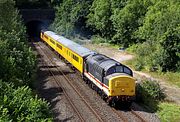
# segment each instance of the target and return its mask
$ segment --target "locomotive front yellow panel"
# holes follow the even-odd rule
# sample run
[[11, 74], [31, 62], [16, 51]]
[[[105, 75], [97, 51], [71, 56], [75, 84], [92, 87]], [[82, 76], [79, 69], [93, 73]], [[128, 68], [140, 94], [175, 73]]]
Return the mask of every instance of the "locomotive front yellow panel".
[[119, 96], [123, 95], [130, 96], [134, 96], [135, 94], [135, 79], [129, 76], [118, 76], [111, 78], [109, 81], [109, 89], [110, 93], [109, 91], [109, 96]]

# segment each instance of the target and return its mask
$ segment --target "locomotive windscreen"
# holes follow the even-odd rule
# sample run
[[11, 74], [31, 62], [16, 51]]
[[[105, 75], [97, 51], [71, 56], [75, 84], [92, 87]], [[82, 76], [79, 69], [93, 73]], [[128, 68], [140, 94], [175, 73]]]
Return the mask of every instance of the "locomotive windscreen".
[[128, 67], [121, 65], [117, 66], [114, 66], [110, 68], [106, 71], [106, 76], [110, 75], [114, 73], [123, 73], [128, 74], [132, 76], [132, 72]]

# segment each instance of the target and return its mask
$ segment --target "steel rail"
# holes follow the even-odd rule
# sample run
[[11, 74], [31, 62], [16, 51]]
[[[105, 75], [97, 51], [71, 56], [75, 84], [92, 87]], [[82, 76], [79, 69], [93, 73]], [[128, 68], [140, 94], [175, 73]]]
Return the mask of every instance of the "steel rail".
[[[117, 115], [117, 114], [120, 119], [122, 119], [124, 122], [128, 122], [128, 120], [126, 119], [126, 117], [123, 117], [123, 115], [114, 108], [112, 108], [112, 111]], [[142, 122], [147, 122], [134, 111], [133, 111], [132, 108], [130, 112], [137, 117], [137, 118], [140, 119]], [[68, 79], [68, 80], [67, 80], [70, 85], [75, 89], [75, 91], [77, 91], [77, 94], [80, 95], [79, 92], [76, 90], [76, 88], [74, 88], [74, 86], [72, 85], [72, 83], [69, 81], [69, 79], [67, 78], [67, 76], [65, 76], [65, 74], [62, 71], [60, 71], [61, 74], [63, 74], [64, 77], [65, 77], [65, 79]], [[81, 74], [80, 73], [78, 73], [76, 71], [77, 75], [81, 76]], [[54, 65], [56, 65], [50, 58], [51, 61]], [[97, 112], [93, 112], [93, 113], [97, 113]], [[55, 55], [54, 53], [51, 53]], [[57, 68], [58, 69], [58, 67], [56, 66]], [[90, 106], [91, 108], [93, 108]], [[51, 47], [48, 47], [51, 48]], [[82, 98], [84, 99], [83, 97]], [[95, 114], [95, 115], [97, 115]], [[47, 46], [47, 45], [46, 45]], [[59, 70], [58, 70], [59, 71]], [[85, 101], [86, 102], [86, 101]], [[93, 109], [92, 109], [93, 110]], [[103, 120], [102, 121], [103, 121]]]
[[104, 122], [104, 121], [98, 114], [89, 104], [85, 99], [79, 92], [71, 82], [67, 76], [62, 72], [63, 71], [59, 69], [61, 68], [58, 68], [56, 64], [52, 61], [52, 59], [50, 59], [47, 55], [48, 52], [44, 53], [48, 59], [50, 61], [51, 61], [51, 64], [52, 62], [57, 69], [60, 74], [62, 74], [69, 84], [79, 96], [84, 102], [86, 105], [90, 110], [97, 118], [100, 122]]
[[[47, 67], [49, 72], [52, 76], [55, 82], [60, 88], [57, 89], [61, 90], [61, 88], [63, 92], [68, 101], [72, 107], [74, 111], [75, 111], [79, 118], [82, 122], [85, 122], [85, 120], [81, 114], [71, 100], [71, 99], [68, 95], [64, 87], [62, 87], [61, 83], [58, 81], [53, 73], [50, 69], [50, 67], [45, 60], [43, 63], [43, 65]], [[42, 51], [43, 50], [38, 43], [38, 47], [41, 49], [41, 54], [42, 53], [48, 58], [46, 54]]]
[[131, 108], [131, 111], [129, 111], [143, 122], [146, 122], [146, 120], [145, 120], [138, 114]]

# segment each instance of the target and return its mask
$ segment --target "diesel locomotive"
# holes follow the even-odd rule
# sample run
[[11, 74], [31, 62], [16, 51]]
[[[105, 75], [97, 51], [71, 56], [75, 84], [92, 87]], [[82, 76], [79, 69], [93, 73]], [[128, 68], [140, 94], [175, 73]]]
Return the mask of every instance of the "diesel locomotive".
[[104, 99], [111, 105], [113, 105], [117, 103], [118, 102], [131, 102], [135, 97], [135, 80], [133, 77], [133, 73], [131, 69], [124, 65], [104, 55], [88, 49], [70, 40], [51, 31], [49, 31], [41, 30], [40, 38], [52, 48], [61, 56], [67, 61], [81, 73], [85, 82], [91, 85], [102, 97]]

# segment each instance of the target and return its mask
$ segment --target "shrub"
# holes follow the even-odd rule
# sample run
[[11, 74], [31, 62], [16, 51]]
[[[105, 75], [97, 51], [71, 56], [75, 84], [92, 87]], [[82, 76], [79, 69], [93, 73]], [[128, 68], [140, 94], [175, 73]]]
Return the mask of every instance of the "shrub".
[[138, 48], [139, 44], [135, 44], [131, 45], [130, 47], [128, 47], [126, 51], [127, 51], [131, 53], [135, 53], [137, 48]]
[[163, 100], [165, 97], [165, 95], [159, 84], [160, 83], [155, 82], [157, 81], [146, 80], [141, 83], [137, 85], [137, 90], [136, 88], [137, 92], [136, 91], [137, 95], [137, 100], [150, 107], [151, 108], [153, 109], [151, 110], [157, 110], [158, 106], [157, 106], [159, 101]]
[[49, 105], [44, 100], [40, 99], [36, 96], [34, 97], [32, 92], [30, 88], [25, 86], [15, 89], [13, 88], [14, 86], [4, 82], [0, 81], [0, 115], [3, 115], [0, 117], [0, 121], [10, 120], [11, 121], [48, 121], [52, 121], [51, 114], [49, 110]]
[[103, 38], [98, 35], [93, 36], [91, 39], [93, 44], [94, 43], [98, 44], [101, 43], [107, 43], [109, 41], [107, 39]]
[[143, 69], [144, 65], [144, 60], [143, 60], [139, 57], [138, 56], [133, 64], [135, 69], [135, 70], [139, 71]]
[[10, 121], [8, 122], [17, 121], [50, 121], [52, 120], [48, 105], [45, 101], [34, 96], [31, 90], [28, 86], [23, 85], [30, 85], [32, 82], [35, 74], [36, 68], [36, 63], [35, 56], [32, 52], [31, 48], [29, 48], [27, 44], [27, 40], [25, 34], [26, 33], [25, 28], [22, 23], [18, 14], [18, 12], [15, 6], [15, 2], [12, 0], [5, 0], [2, 2], [0, 2], [0, 23], [1, 21], [0, 28], [0, 63], [1, 61], [0, 70], [0, 121]]

